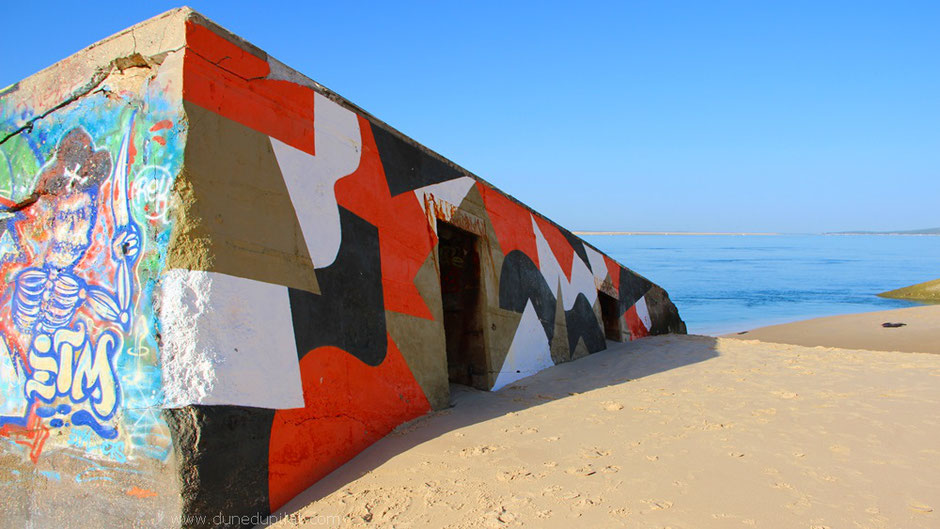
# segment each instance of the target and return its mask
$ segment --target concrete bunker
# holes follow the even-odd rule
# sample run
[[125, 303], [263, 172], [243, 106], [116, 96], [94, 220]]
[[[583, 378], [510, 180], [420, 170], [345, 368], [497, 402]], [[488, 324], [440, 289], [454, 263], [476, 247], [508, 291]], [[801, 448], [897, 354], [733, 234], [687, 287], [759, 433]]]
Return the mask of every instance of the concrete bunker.
[[[0, 92], [0, 245], [0, 493], [0, 517], [11, 525], [86, 527], [123, 526], [131, 518], [142, 527], [195, 526], [183, 520], [250, 519], [270, 513], [404, 422], [448, 405], [450, 381], [494, 391], [546, 368], [606, 349], [609, 337], [633, 338], [686, 330], [667, 292], [484, 180], [408, 138], [375, 117], [193, 11], [183, 7], [132, 27]], [[59, 215], [81, 216], [81, 232], [49, 236]], [[68, 310], [31, 313], [41, 299], [66, 293]], [[78, 176], [85, 183], [73, 189], [50, 184]], [[66, 234], [77, 244], [64, 256], [60, 242]], [[76, 501], [95, 517], [75, 518]]]

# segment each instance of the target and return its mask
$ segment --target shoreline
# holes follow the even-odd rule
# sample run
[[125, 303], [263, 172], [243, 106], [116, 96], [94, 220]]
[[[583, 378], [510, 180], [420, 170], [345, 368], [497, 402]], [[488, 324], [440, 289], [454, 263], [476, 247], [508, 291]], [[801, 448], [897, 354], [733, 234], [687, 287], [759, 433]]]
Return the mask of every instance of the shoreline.
[[[940, 354], [940, 305], [924, 305], [920, 306], [878, 311], [836, 315], [760, 327], [738, 333], [720, 335], [721, 338], [815, 347], [827, 347], [843, 349], [929, 353]], [[881, 324], [886, 323], [905, 323], [902, 327], [886, 328]]]

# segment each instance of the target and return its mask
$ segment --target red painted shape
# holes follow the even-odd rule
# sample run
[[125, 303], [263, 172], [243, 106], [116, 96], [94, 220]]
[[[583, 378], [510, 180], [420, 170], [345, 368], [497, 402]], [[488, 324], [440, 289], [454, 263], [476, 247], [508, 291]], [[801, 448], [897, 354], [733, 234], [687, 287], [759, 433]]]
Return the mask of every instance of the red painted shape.
[[0, 427], [0, 437], [12, 437], [17, 444], [23, 445], [30, 449], [29, 454], [30, 458], [34, 464], [37, 463], [42, 452], [44, 444], [50, 435], [48, 427], [43, 424], [39, 416], [35, 414], [35, 403], [28, 413], [27, 425], [25, 427], [17, 425], [7, 424]]
[[153, 136], [153, 140], [160, 144], [160, 145], [164, 146], [166, 145], [166, 141], [164, 137], [160, 136]]
[[436, 242], [436, 237], [430, 229], [425, 212], [414, 193], [402, 193], [395, 197], [391, 196], [368, 120], [360, 116], [359, 120], [362, 142], [362, 153], [359, 167], [354, 173], [339, 180], [334, 188], [338, 204], [378, 227], [381, 259], [381, 271], [385, 309], [427, 319], [434, 319], [414, 282], [414, 278], [432, 250]]
[[389, 335], [387, 357], [378, 367], [370, 367], [343, 350], [329, 346], [315, 349], [304, 356], [300, 362], [305, 408], [301, 409], [278, 410], [275, 414], [271, 431], [269, 450], [269, 499], [272, 512], [314, 483], [352, 458], [368, 446], [390, 432], [394, 427], [429, 411], [430, 405], [408, 368], [398, 348]]
[[286, 81], [264, 79], [271, 71], [266, 60], [255, 56], [199, 24], [187, 21], [187, 48], [184, 56], [183, 77], [183, 95], [184, 99], [239, 123], [280, 140], [311, 155], [315, 154], [314, 119], [314, 89]]
[[189, 50], [193, 50], [206, 60], [244, 79], [257, 79], [266, 77], [270, 72], [270, 68], [266, 58], [260, 58], [224, 38], [208, 28], [192, 21], [186, 21], [186, 45]]
[[134, 140], [134, 128], [137, 120], [132, 118], [128, 126], [130, 134], [130, 139], [128, 147], [128, 155], [127, 164], [125, 168], [118, 168], [124, 171], [127, 175], [130, 169], [135, 162], [136, 157], [137, 153], [137, 149]]
[[511, 251], [519, 250], [529, 257], [538, 268], [539, 262], [536, 242], [532, 225], [532, 216], [529, 210], [511, 199], [499, 191], [481, 182], [477, 182], [477, 187], [481, 194], [490, 220], [504, 255], [508, 255]]
[[172, 128], [173, 124], [171, 120], [163, 120], [154, 124], [149, 130], [151, 132], [156, 132], [160, 130]]
[[630, 331], [630, 339], [631, 341], [636, 339], [648, 336], [649, 332], [637, 314], [636, 305], [634, 304], [625, 312], [624, 319]]
[[607, 256], [605, 255], [603, 256], [609, 275], [610, 281], [612, 282], [614, 289], [619, 291], [619, 285], [621, 266], [616, 262]]
[[124, 492], [128, 495], [142, 499], [159, 496], [156, 492], [148, 489], [144, 489], [134, 486]]
[[574, 257], [574, 250], [568, 241], [558, 228], [548, 221], [538, 215], [532, 215], [537, 225], [559, 263], [569, 282], [571, 281], [571, 277]]

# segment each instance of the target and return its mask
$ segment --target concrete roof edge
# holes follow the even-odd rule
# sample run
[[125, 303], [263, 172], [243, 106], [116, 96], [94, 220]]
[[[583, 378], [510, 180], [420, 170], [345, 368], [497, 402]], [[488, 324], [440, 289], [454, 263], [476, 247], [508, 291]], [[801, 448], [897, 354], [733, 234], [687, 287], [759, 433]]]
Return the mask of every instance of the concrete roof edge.
[[[95, 58], [93, 52], [119, 40], [126, 35], [133, 35], [137, 32], [144, 31], [149, 27], [159, 24], [170, 18], [177, 17], [184, 19], [194, 12], [191, 8], [181, 7], [170, 10], [134, 25], [93, 43], [17, 82], [13, 86], [25, 83], [48, 75], [57, 72], [63, 68], [63, 64], [71, 63], [81, 59], [90, 59], [86, 66], [90, 66], [89, 70], [107, 66], [114, 57], [107, 57]], [[158, 52], [171, 51], [172, 47], [167, 43], [166, 49], [156, 50]], [[0, 100], [9, 92], [0, 93]]]

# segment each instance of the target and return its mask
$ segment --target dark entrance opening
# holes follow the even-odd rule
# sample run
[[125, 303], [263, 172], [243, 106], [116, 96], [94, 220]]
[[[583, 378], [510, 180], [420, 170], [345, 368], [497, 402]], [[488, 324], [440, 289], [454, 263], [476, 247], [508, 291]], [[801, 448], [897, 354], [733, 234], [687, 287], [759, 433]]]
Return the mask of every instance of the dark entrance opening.
[[618, 313], [619, 305], [618, 301], [612, 297], [598, 290], [598, 297], [600, 304], [604, 328], [604, 332], [606, 340], [618, 341], [622, 340], [620, 321]]
[[477, 248], [477, 236], [445, 223], [438, 222], [440, 276], [443, 308], [443, 314], [449, 382], [476, 387], [480, 389], [488, 389], [485, 348], [483, 338], [480, 278], [480, 263]]

